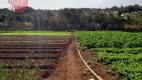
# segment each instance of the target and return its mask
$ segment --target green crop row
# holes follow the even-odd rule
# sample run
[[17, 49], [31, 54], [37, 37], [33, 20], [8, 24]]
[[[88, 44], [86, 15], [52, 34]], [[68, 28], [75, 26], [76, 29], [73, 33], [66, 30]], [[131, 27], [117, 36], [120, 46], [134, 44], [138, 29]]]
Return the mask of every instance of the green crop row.
[[142, 53], [142, 48], [121, 48], [123, 49], [115, 48], [95, 48], [97, 49], [92, 49], [96, 52], [102, 52], [113, 53], [118, 54], [119, 53], [123, 53], [136, 54]]
[[[142, 53], [134, 54], [124, 53], [109, 53], [106, 51], [107, 52], [103, 51], [102, 51], [99, 49], [95, 49], [93, 50], [95, 53], [92, 55], [96, 55], [96, 52], [100, 59], [98, 61], [104, 62], [102, 63], [105, 65], [111, 65], [111, 67], [113, 67], [120, 75], [122, 80], [141, 80], [142, 78], [142, 74], [141, 76], [142, 72], [142, 66], [141, 68], [142, 64]], [[115, 50], [113, 51], [115, 52]], [[123, 52], [125, 52], [124, 50]], [[130, 50], [131, 52], [131, 49]]]
[[[27, 59], [28, 60], [25, 60], [20, 63], [16, 64], [17, 65], [25, 65], [28, 67], [22, 66], [22, 68], [18, 68], [18, 67], [12, 69], [8, 69], [8, 65], [5, 63], [0, 62], [0, 80], [42, 80], [41, 77], [40, 77], [38, 72], [36, 71], [41, 70], [37, 68], [39, 67], [33, 69], [27, 68], [31, 65], [28, 64], [31, 64], [32, 61]], [[13, 66], [15, 65], [10, 65]]]
[[106, 32], [108, 31], [101, 32], [97, 31], [98, 32], [82, 32], [82, 35], [81, 32], [77, 32], [78, 41], [80, 42], [81, 47], [84, 47], [89, 49], [90, 48], [131, 48], [142, 47], [142, 33], [134, 33], [120, 32], [116, 33], [118, 32], [108, 32], [110, 31]]
[[40, 77], [37, 75], [36, 70], [33, 70], [31, 71], [27, 69], [0, 69], [0, 80], [40, 80]]
[[[111, 68], [105, 71], [111, 74], [113, 74], [117, 71], [119, 74], [121, 78], [121, 80], [141, 80], [142, 78], [142, 33], [131, 33], [127, 32], [113, 31], [89, 31], [85, 32], [85, 31], [83, 32], [76, 32], [77, 39], [80, 44], [80, 45], [82, 49], [92, 49], [93, 51], [93, 53], [92, 53], [94, 57], [95, 63], [102, 63], [107, 66], [111, 66]], [[98, 57], [96, 58], [96, 55]]]
[[64, 32], [50, 31], [0, 31], [0, 35], [32, 35], [45, 36], [68, 36], [72, 34], [69, 32]]

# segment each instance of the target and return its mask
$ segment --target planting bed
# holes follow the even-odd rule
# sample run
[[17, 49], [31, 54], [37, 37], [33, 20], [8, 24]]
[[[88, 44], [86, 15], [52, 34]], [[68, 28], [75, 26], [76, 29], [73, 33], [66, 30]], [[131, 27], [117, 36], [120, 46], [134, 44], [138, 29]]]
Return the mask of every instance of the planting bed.
[[[65, 53], [66, 49], [71, 41], [71, 37], [69, 36], [0, 36], [0, 60], [1, 68], [4, 69], [23, 69], [21, 68], [31, 69], [38, 68], [39, 70], [39, 71], [37, 70], [40, 74], [41, 77], [47, 77], [52, 74], [52, 73], [55, 69], [57, 65], [58, 60], [61, 56], [61, 55]], [[42, 73], [41, 71], [42, 69]]]

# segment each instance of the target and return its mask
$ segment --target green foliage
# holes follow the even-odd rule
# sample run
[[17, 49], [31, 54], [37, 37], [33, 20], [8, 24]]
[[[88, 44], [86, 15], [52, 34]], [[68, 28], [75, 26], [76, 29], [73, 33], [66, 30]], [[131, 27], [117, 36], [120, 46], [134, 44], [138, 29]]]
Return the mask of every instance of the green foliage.
[[79, 14], [77, 9], [70, 9], [66, 8], [62, 10], [60, 10], [60, 14], [64, 16], [68, 19], [69, 24], [75, 24], [79, 23]]
[[[94, 9], [84, 8], [78, 9], [72, 8], [68, 8], [57, 10], [34, 10], [33, 8], [29, 7], [27, 7], [25, 11], [22, 13], [16, 13], [11, 11], [7, 9], [0, 9], [0, 22], [6, 25], [4, 25], [0, 25], [0, 29], [5, 30], [11, 30], [9, 29], [15, 30], [20, 29], [25, 30], [25, 27], [29, 27], [29, 25], [26, 25], [27, 22], [31, 24], [32, 24], [32, 29], [35, 30], [55, 30], [53, 31], [61, 30], [59, 31], [66, 30], [70, 31], [73, 30], [87, 30], [91, 31], [98, 30], [112, 30], [129, 31], [140, 31], [142, 30], [141, 25], [142, 27], [142, 17], [140, 11], [142, 11], [142, 6], [136, 5], [129, 5], [129, 6], [122, 7], [124, 6], [119, 7], [115, 6], [111, 8], [103, 9], [98, 9], [92, 8]], [[128, 28], [127, 25], [130, 25]], [[4, 27], [7, 25], [9, 26]], [[120, 15], [123, 14], [123, 16]], [[21, 26], [20, 27], [20, 28], [17, 27]], [[130, 27], [130, 30], [129, 29]]]
[[[20, 63], [15, 64], [18, 65], [25, 65], [21, 67], [23, 68], [19, 68], [17, 67], [13, 69], [6, 69], [8, 68], [7, 65], [7, 64], [0, 62], [0, 80], [41, 80], [41, 78], [38, 73], [38, 71], [37, 73], [38, 68], [39, 67], [32, 69], [29, 68], [31, 63], [32, 63], [32, 60], [28, 59], [25, 60]], [[12, 66], [16, 65], [14, 64], [12, 65], [10, 66]]]
[[142, 6], [140, 6], [137, 4], [135, 5], [124, 6], [126, 7], [123, 6], [119, 7], [118, 6], [114, 6], [111, 8], [110, 9], [110, 10], [115, 11], [120, 11], [122, 13], [130, 12], [128, 13], [136, 11], [141, 11], [142, 10]]
[[[134, 30], [130, 30], [131, 31], [141, 31], [142, 29], [140, 28], [141, 26], [142, 24], [140, 15], [139, 15], [136, 13], [139, 13], [134, 11], [141, 11], [141, 6], [137, 5], [128, 5], [130, 6], [122, 7], [124, 6], [120, 7], [115, 6], [109, 9], [103, 9], [101, 10], [105, 12], [102, 12], [98, 9], [71, 9], [67, 8], [60, 10], [61, 15], [67, 18], [68, 22], [68, 24], [71, 24], [77, 26], [75, 25], [79, 25], [79, 27], [73, 28], [72, 26], [72, 29], [83, 30], [88, 30], [92, 31], [97, 30], [96, 27], [97, 24], [99, 24], [101, 28], [98, 30], [119, 30], [123, 31], [121, 30], [129, 31], [129, 29], [126, 28], [125, 25], [127, 26], [127, 24], [133, 26]], [[125, 16], [121, 16], [121, 15], [123, 12]], [[132, 12], [135, 14], [137, 14], [136, 16], [133, 15]], [[141, 25], [139, 25], [140, 23]]]
[[136, 24], [138, 25], [142, 25], [142, 12], [139, 12], [134, 19], [136, 20]]
[[0, 22], [3, 22], [7, 19], [8, 15], [4, 14], [0, 14]]
[[18, 21], [23, 22], [23, 18], [21, 16], [17, 16], [14, 18]]
[[[142, 78], [141, 73], [142, 75], [142, 61], [141, 63], [142, 59], [142, 48], [138, 48], [137, 50], [137, 48], [133, 49], [134, 48], [121, 49], [121, 53], [117, 53], [116, 55], [116, 50], [118, 49], [111, 49], [112, 53], [107, 52], [108, 49], [104, 48], [101, 48], [103, 49], [102, 50], [100, 50], [101, 49], [96, 49], [94, 50], [95, 54], [97, 51], [99, 58], [100, 56], [100, 61], [104, 63], [104, 65], [111, 65], [120, 75], [122, 80], [141, 80]], [[132, 49], [133, 50], [137, 51], [137, 54], [129, 53]], [[111, 74], [114, 73], [109, 70], [106, 71]], [[127, 52], [128, 50], [128, 54]], [[119, 52], [119, 49], [118, 50]], [[102, 51], [103, 50], [105, 50], [103, 51]]]
[[[112, 67], [108, 69], [107, 68], [106, 72], [112, 75], [115, 75], [116, 71], [118, 72], [122, 80], [141, 80], [142, 78], [142, 58], [142, 33], [131, 33], [127, 32], [111, 31], [98, 31], [92, 32], [94, 31], [90, 31], [86, 32], [76, 32], [77, 38], [78, 36], [78, 40], [80, 43], [82, 49], [83, 46], [83, 49], [88, 49], [92, 48], [93, 53], [91, 54], [94, 56], [95, 62], [93, 63], [100, 63], [100, 62], [104, 64], [104, 65], [108, 65]], [[97, 61], [96, 59], [96, 55], [97, 56], [99, 57]]]
[[114, 53], [116, 54], [123, 53], [135, 54], [142, 53], [142, 48], [121, 48], [123, 49], [117, 48], [97, 48], [92, 50], [96, 52], [101, 52]]
[[34, 12], [34, 9], [31, 7], [26, 7], [26, 10], [23, 12], [28, 13]]
[[3, 80], [40, 80], [39, 76], [36, 74], [36, 70], [29, 71], [28, 69], [14, 69], [10, 70], [6, 69], [0, 69], [0, 79]]
[[123, 32], [119, 32], [115, 31], [117, 32], [106, 31], [102, 32], [104, 31], [100, 32], [102, 31], [98, 32], [100, 31], [90, 32], [92, 31], [88, 32], [90, 31], [86, 32], [77, 32], [78, 41], [79, 41], [81, 46], [83, 47], [87, 47], [88, 49], [93, 48], [131, 48], [142, 47], [142, 33], [133, 33]]
[[63, 32], [49, 31], [0, 31], [0, 35], [32, 35], [45, 36], [68, 36], [72, 34], [69, 32]]

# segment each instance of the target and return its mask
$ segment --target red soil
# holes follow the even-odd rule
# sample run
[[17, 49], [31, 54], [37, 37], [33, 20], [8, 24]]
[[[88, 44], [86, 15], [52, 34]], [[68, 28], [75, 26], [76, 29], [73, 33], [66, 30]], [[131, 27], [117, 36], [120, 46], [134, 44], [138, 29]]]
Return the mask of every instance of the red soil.
[[75, 54], [72, 48], [72, 45], [69, 45], [68, 50], [67, 48], [66, 54], [62, 55], [62, 56], [59, 61], [58, 63], [59, 63], [57, 68], [53, 75], [51, 75], [51, 77], [47, 79], [44, 80], [82, 80], [81, 77], [81, 72], [82, 72], [78, 63], [77, 64], [77, 59], [78, 59]]

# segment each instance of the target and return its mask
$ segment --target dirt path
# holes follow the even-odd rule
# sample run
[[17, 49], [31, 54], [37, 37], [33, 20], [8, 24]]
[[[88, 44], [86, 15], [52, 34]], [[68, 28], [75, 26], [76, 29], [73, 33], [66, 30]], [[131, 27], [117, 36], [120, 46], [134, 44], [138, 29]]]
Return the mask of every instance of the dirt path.
[[66, 75], [66, 80], [81, 80], [81, 76], [79, 68], [79, 64], [78, 66], [77, 61], [74, 53], [71, 46], [70, 45], [67, 51], [68, 55], [67, 53], [67, 58], [66, 62], [67, 60], [66, 65], [67, 70]]
[[78, 63], [77, 62], [77, 58], [74, 51], [72, 47], [72, 44], [70, 44], [64, 56], [63, 54], [62, 56], [58, 63], [59, 63], [57, 68], [53, 75], [48, 79], [45, 80], [82, 80], [81, 77], [81, 72], [82, 72]]

